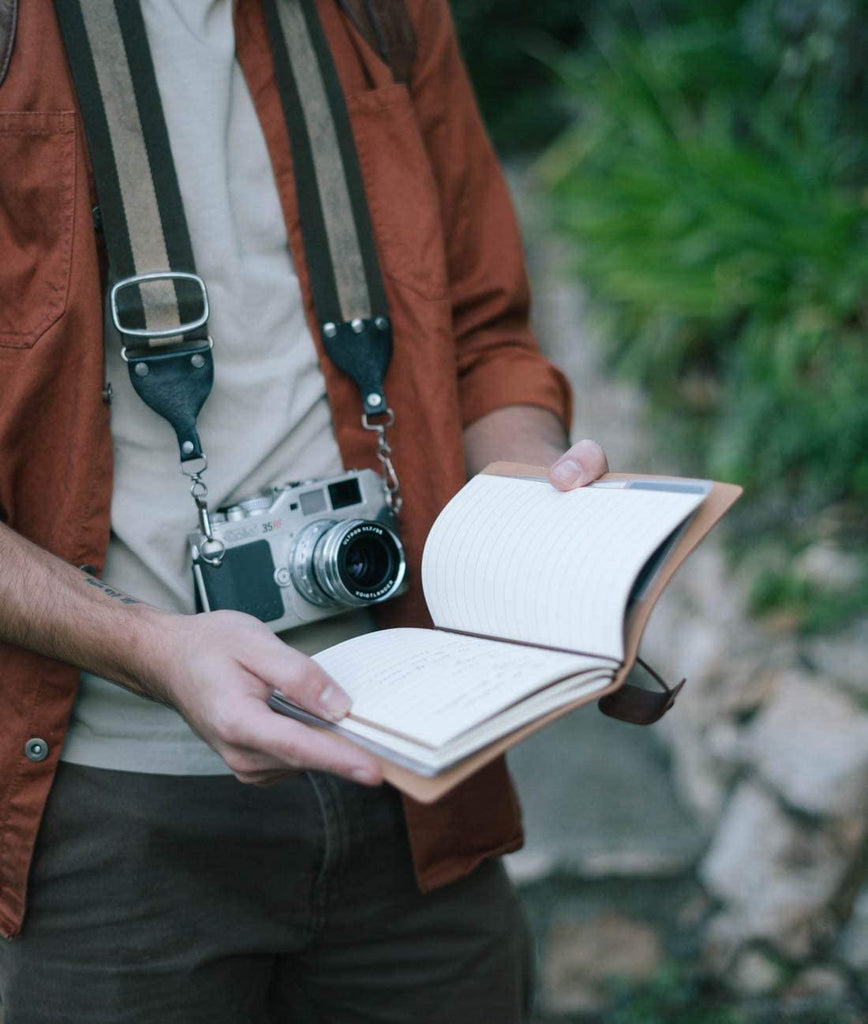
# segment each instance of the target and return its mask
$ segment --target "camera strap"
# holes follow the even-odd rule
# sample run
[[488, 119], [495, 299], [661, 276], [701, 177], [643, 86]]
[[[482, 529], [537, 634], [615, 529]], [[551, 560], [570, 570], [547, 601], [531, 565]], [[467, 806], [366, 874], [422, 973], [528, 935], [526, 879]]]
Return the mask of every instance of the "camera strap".
[[[170, 423], [177, 436], [182, 473], [189, 476], [203, 534], [212, 539], [203, 474], [208, 464], [196, 428], [196, 419], [211, 390], [214, 372], [207, 289], [196, 267], [145, 26], [138, 3], [115, 0], [56, 0], [55, 6], [78, 95], [96, 181], [101, 222], [108, 256], [108, 311], [120, 336], [133, 388], [148, 405]], [[263, 0], [279, 93], [290, 140], [304, 247], [320, 334], [327, 354], [357, 384], [362, 402], [362, 425], [377, 434], [377, 456], [384, 469], [386, 502], [396, 513], [401, 507], [400, 488], [385, 433], [395, 420], [386, 400], [383, 382], [392, 352], [392, 331], [359, 164], [345, 102], [314, 0]], [[216, 563], [223, 554], [215, 540], [210, 553]]]
[[392, 355], [392, 327], [357, 152], [339, 78], [313, 0], [262, 0], [280, 98], [292, 155], [301, 227], [315, 310], [323, 344], [331, 360], [354, 380], [362, 399], [362, 427], [377, 433], [377, 456], [384, 470], [387, 505], [397, 514], [401, 506], [400, 486], [385, 433], [395, 420], [386, 400], [383, 381]]

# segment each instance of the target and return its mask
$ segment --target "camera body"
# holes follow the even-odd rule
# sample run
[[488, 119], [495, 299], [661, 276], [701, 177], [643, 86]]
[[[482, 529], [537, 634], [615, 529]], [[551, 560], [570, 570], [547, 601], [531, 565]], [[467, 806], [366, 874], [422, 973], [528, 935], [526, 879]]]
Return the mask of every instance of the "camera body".
[[218, 564], [205, 556], [207, 539], [200, 530], [189, 536], [198, 609], [202, 610], [233, 609], [256, 616], [277, 633], [357, 608], [385, 601], [404, 591], [406, 564], [394, 517], [385, 504], [383, 482], [373, 470], [348, 471], [336, 477], [289, 483], [211, 514], [212, 537], [226, 548]]

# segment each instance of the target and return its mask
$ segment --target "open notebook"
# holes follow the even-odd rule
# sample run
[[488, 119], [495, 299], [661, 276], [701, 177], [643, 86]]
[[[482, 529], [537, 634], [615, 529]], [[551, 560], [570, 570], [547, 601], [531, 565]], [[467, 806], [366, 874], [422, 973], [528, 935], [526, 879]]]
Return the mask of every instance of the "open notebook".
[[387, 778], [419, 800], [433, 800], [513, 743], [548, 720], [619, 685], [634, 660], [638, 638], [654, 599], [685, 555], [738, 497], [739, 488], [703, 481], [610, 475], [592, 486], [564, 493], [551, 487], [542, 469], [497, 463], [471, 480], [446, 506], [429, 533], [422, 560], [422, 586], [435, 629], [388, 629], [348, 640], [316, 655], [316, 659], [354, 699], [351, 713], [337, 725], [326, 723], [275, 694], [270, 704], [278, 711], [331, 730], [374, 751], [383, 759]]

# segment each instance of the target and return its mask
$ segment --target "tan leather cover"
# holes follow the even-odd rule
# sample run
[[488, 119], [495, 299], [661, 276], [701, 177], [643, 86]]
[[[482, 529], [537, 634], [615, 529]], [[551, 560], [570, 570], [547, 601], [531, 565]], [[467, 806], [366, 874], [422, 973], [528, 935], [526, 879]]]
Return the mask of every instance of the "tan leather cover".
[[[500, 739], [435, 778], [427, 778], [382, 760], [385, 779], [416, 800], [423, 803], [436, 801], [454, 787], [519, 742], [555, 720], [583, 705], [599, 699], [621, 687], [635, 662], [641, 637], [655, 603], [684, 560], [740, 497], [743, 489], [733, 484], [714, 483], [712, 489], [700, 506], [658, 573], [649, 592], [632, 613], [626, 637], [625, 659], [610, 685], [599, 691], [583, 696]], [[510, 476], [548, 476], [545, 468], [508, 463], [496, 463], [486, 468], [485, 473]], [[642, 474], [610, 473], [603, 480], [636, 479], [678, 479]]]

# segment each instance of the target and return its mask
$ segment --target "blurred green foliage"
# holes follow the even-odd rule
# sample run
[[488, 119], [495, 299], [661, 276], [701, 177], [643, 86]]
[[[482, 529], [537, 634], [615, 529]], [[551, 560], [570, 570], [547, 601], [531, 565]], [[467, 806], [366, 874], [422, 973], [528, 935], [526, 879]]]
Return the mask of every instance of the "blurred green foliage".
[[[568, 112], [570, 121], [537, 164], [552, 194], [553, 221], [566, 237], [614, 366], [640, 383], [650, 397], [661, 439], [688, 472], [737, 481], [748, 491], [737, 510], [744, 550], [752, 551], [757, 534], [773, 534], [796, 551], [810, 543], [819, 529], [866, 553], [868, 480], [868, 152], [868, 0], [592, 0], [580, 5], [564, 0], [526, 7], [501, 0], [454, 0], [456, 20], [481, 103], [501, 152], [546, 142]], [[859, 603], [861, 591], [813, 600], [806, 585], [765, 567], [754, 594], [757, 611], [796, 604], [816, 627]]]
[[574, 107], [574, 122], [541, 160], [541, 170], [553, 193], [555, 221], [574, 243], [575, 269], [603, 323], [613, 362], [647, 389], [663, 430], [689, 470], [745, 484], [753, 528], [798, 531], [824, 507], [846, 508], [840, 520], [864, 539], [868, 473], [868, 80], [868, 5], [862, 0], [715, 0], [699, 5], [682, 0], [636, 3], [596, 11], [585, 45], [562, 56], [556, 63]]
[[864, 556], [861, 577], [849, 585], [821, 585], [806, 579], [784, 564], [775, 568], [762, 565], [756, 568], [749, 596], [750, 609], [753, 613], [763, 616], [778, 614], [805, 633], [826, 633], [868, 608], [868, 574], [864, 570]]
[[616, 987], [612, 994], [613, 1007], [606, 1015], [606, 1024], [748, 1024], [747, 1014], [740, 1008], [733, 1005], [723, 992], [711, 989], [709, 982], [687, 968], [685, 964], [673, 960], [668, 962], [650, 979], [640, 984], [625, 983]]
[[452, 7], [463, 51], [485, 119], [496, 148], [503, 154], [535, 151], [552, 140], [570, 121], [570, 108], [557, 86], [558, 78], [550, 60], [558, 49], [572, 49], [580, 45], [584, 37], [584, 20], [581, 7], [572, 0], [548, 0], [544, 3], [524, 5], [511, 0], [453, 0]]
[[596, 30], [592, 47], [570, 54], [559, 64], [577, 108], [576, 123], [545, 158], [544, 171], [553, 188], [558, 222], [576, 243], [577, 271], [606, 315], [615, 361], [645, 385], [660, 408], [673, 414], [670, 430], [684, 430], [700, 468], [755, 490], [783, 488], [811, 507], [868, 494], [868, 147], [864, 50], [867, 35], [866, 4], [852, 0], [751, 0], [745, 3], [664, 4], [643, 31], [613, 22]]

